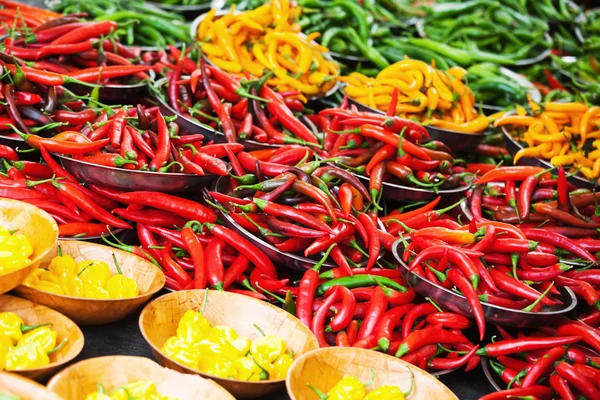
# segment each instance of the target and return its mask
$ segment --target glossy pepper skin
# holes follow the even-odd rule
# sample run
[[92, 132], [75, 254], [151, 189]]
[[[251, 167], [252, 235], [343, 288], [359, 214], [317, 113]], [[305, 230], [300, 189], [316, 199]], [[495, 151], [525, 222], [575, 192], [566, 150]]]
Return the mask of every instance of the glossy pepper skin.
[[326, 398], [329, 400], [363, 400], [366, 393], [365, 388], [363, 383], [359, 381], [355, 376], [348, 375], [343, 378], [332, 388], [327, 392], [328, 397]]
[[0, 273], [3, 274], [20, 269], [26, 266], [30, 261], [29, 257], [33, 254], [33, 248], [29, 240], [25, 235], [17, 234], [13, 234], [4, 227], [0, 227]]
[[14, 370], [22, 370], [35, 368], [45, 366], [50, 363], [49, 357], [43, 347], [39, 342], [36, 341], [15, 347], [8, 352], [5, 357], [5, 369], [9, 371]]

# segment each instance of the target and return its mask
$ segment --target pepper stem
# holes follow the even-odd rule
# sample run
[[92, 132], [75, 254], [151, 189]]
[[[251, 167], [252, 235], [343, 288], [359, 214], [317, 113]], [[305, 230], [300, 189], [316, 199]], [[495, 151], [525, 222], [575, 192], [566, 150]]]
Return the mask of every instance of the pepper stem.
[[265, 332], [255, 323], [254, 322], [253, 327], [255, 327], [263, 337], [266, 336]]
[[309, 383], [305, 384], [312, 390], [314, 391], [317, 396], [319, 396], [319, 400], [326, 400], [330, 397], [329, 396], [325, 394], [315, 387]]
[[27, 332], [41, 327], [48, 326], [52, 325], [52, 323], [45, 323], [41, 324], [28, 326], [26, 325], [21, 325], [20, 329], [22, 333], [26, 333]]
[[283, 304], [285, 304], [285, 300], [281, 297], [263, 288], [256, 282], [256, 285], [260, 290], [274, 298]]
[[318, 272], [322, 266], [328, 258], [332, 250], [337, 244], [338, 243], [334, 243], [330, 245], [330, 246], [324, 254], [323, 256], [312, 269]]
[[123, 275], [123, 273], [118, 262], [114, 253], [112, 253], [112, 256], [113, 262], [117, 268], [118, 274]]
[[209, 289], [205, 289], [205, 291], [203, 301], [200, 312], [201, 315], [205, 315], [204, 314], [208, 300]]
[[426, 297], [426, 300], [435, 307], [438, 311], [439, 312], [443, 312], [443, 311], [439, 305], [432, 299], [430, 297]]
[[554, 282], [552, 282], [548, 287], [533, 303], [526, 307], [522, 309], [522, 311], [529, 312], [531, 312], [539, 303], [549, 292], [554, 286]]
[[58, 351], [65, 346], [68, 341], [69, 340], [65, 338], [58, 346], [46, 353], [49, 355]]
[[408, 391], [403, 393], [404, 398], [407, 398], [412, 392], [414, 390], [415, 380], [414, 372], [412, 370], [408, 365], [407, 368], [411, 375], [411, 384]]

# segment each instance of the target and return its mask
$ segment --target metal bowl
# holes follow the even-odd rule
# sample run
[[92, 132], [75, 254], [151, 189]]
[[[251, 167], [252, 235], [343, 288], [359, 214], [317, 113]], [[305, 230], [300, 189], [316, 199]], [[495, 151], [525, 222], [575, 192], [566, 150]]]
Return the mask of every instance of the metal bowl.
[[496, 391], [500, 391], [506, 389], [506, 384], [502, 381], [500, 379], [491, 368], [489, 364], [489, 357], [481, 357], [480, 363], [488, 382], [492, 388]]
[[[444, 190], [439, 190], [436, 192], [432, 190], [422, 188], [406, 186], [399, 184], [387, 182], [383, 181], [383, 197], [387, 199], [403, 202], [409, 202], [428, 201], [432, 200], [438, 196], [451, 196], [463, 193], [469, 189], [471, 185], [463, 186], [457, 188]], [[370, 178], [350, 171], [354, 175], [362, 182], [365, 187], [369, 190]]]
[[[190, 28], [190, 36], [193, 42], [195, 42], [198, 28], [200, 24], [204, 19], [206, 17], [206, 13], [199, 16], [191, 23]], [[316, 100], [321, 98], [330, 96], [339, 90], [340, 86], [340, 82], [336, 80], [335, 84], [327, 92], [314, 96], [307, 96], [307, 100]], [[334, 61], [336, 57], [332, 57], [333, 54], [331, 52], [327, 53], [322, 53], [323, 58], [329, 61]], [[216, 12], [215, 16], [220, 17], [228, 14], [231, 12], [228, 10], [220, 10]], [[203, 58], [213, 67], [218, 68], [212, 61], [206, 57]], [[307, 36], [299, 32], [300, 36], [305, 37]], [[239, 14], [239, 11], [235, 11], [234, 14]], [[343, 57], [349, 57], [348, 55]], [[315, 44], [317, 43], [313, 41]]]
[[[256, 246], [259, 250], [265, 254], [274, 262], [283, 266], [302, 271], [312, 268], [319, 261], [320, 256], [309, 258], [291, 253], [281, 251], [274, 246], [268, 243], [244, 228], [232, 219], [228, 214], [221, 212], [227, 226], [237, 232]], [[221, 193], [227, 193], [229, 185], [229, 177], [221, 177], [214, 183], [214, 191]], [[336, 268], [337, 264], [326, 261], [323, 265], [324, 268]], [[383, 224], [379, 221], [380, 228], [384, 229]], [[359, 265], [366, 265], [366, 260]], [[380, 257], [383, 255], [384, 251], [382, 251]], [[221, 203], [214, 201], [219, 205]]]
[[176, 173], [165, 173], [122, 169], [94, 164], [78, 160], [58, 154], [53, 154], [59, 158], [64, 168], [78, 179], [85, 182], [109, 186], [129, 191], [152, 191], [168, 193], [189, 192], [194, 192], [203, 187], [208, 187], [217, 175], [211, 175], [200, 176], [192, 174]]
[[[524, 148], [518, 141], [514, 139], [505, 126], [501, 126], [504, 137], [505, 146], [510, 155], [514, 158], [515, 154], [520, 150]], [[518, 160], [517, 165], [524, 165], [537, 166], [546, 169], [554, 167], [549, 162], [539, 158], [529, 158], [523, 157]], [[595, 185], [593, 182], [578, 175], [574, 175], [566, 179], [571, 183], [577, 187], [584, 188], [593, 189]]]
[[[136, 83], [120, 85], [121, 84], [111, 84], [101, 85], [99, 92], [99, 100], [108, 103], [113, 103], [126, 102], [126, 104], [132, 103], [132, 99], [143, 97], [147, 94], [147, 86], [150, 82], [147, 80], [142, 80]], [[84, 86], [76, 83], [70, 83], [65, 85], [65, 87], [77, 95], [82, 96], [89, 96], [93, 88], [88, 86]], [[155, 77], [154, 71], [150, 70], [146, 72], [150, 76], [150, 81], [154, 81]]]
[[[557, 287], [561, 294], [559, 298], [563, 304], [558, 306], [544, 307], [543, 311], [537, 312], [526, 312], [493, 305], [482, 302], [486, 323], [518, 328], [535, 327], [548, 325], [561, 316], [573, 311], [577, 305], [577, 300], [573, 292], [568, 287]], [[471, 309], [465, 297], [450, 290], [444, 288], [412, 272], [408, 272], [408, 267], [399, 253], [403, 248], [402, 240], [398, 239], [393, 246], [392, 251], [397, 261], [407, 272], [407, 282], [418, 293], [425, 297], [429, 297], [451, 311], [473, 319]]]
[[[223, 133], [215, 130], [208, 126], [186, 116], [175, 110], [160, 96], [155, 93], [153, 97], [159, 102], [160, 109], [164, 116], [170, 116], [174, 115], [177, 117], [176, 122], [180, 127], [184, 131], [192, 133], [199, 133], [203, 134], [206, 141], [213, 141], [219, 143], [227, 142]], [[240, 140], [240, 143], [243, 144], [246, 151], [277, 148], [283, 146], [278, 144], [263, 143], [252, 140]], [[162, 88], [167, 82], [167, 78], [162, 78], [154, 83], [155, 91], [162, 93]]]
[[[467, 133], [443, 129], [427, 125], [425, 126], [430, 136], [431, 140], [437, 140], [447, 145], [452, 151], [467, 151], [474, 148], [484, 140], [485, 136], [493, 132], [492, 130], [481, 133]], [[376, 113], [380, 114], [384, 114], [384, 112], [378, 109], [366, 105], [348, 97], [349, 104], [356, 106], [359, 111]], [[342, 90], [344, 92], [343, 87]]]

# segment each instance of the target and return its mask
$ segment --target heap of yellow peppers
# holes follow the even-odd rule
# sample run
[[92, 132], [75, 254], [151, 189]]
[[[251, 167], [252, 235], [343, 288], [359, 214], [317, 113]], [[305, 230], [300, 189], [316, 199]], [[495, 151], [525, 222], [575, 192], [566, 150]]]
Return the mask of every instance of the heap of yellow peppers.
[[24, 280], [23, 284], [34, 289], [61, 295], [94, 299], [121, 299], [134, 297], [138, 295], [139, 289], [136, 281], [123, 275], [115, 257], [113, 257], [118, 273], [113, 275], [107, 263], [97, 260], [88, 260], [77, 263], [70, 255], [61, 255], [59, 246], [59, 255], [53, 258], [46, 269], [41, 267], [37, 268]]
[[351, 375], [346, 375], [339, 381], [325, 394], [324, 394], [310, 384], [309, 385], [321, 399], [334, 400], [404, 400], [405, 396], [399, 387], [389, 385], [380, 387], [372, 391], [367, 394], [365, 388], [365, 384], [361, 382], [355, 377]]
[[246, 73], [254, 77], [261, 77], [267, 71], [273, 71], [273, 77], [266, 84], [280, 91], [298, 91], [309, 97], [325, 93], [333, 87], [339, 74], [339, 68], [335, 62], [324, 57], [324, 53], [329, 50], [313, 42], [320, 34], [316, 33], [305, 36], [301, 34], [300, 27], [295, 21], [302, 11], [299, 6], [291, 6], [289, 0], [273, 0], [251, 11], [235, 13], [235, 6], [226, 15], [215, 18], [216, 10], [211, 10], [198, 26], [196, 38], [204, 55], [216, 66], [228, 72], [236, 74]]
[[176, 400], [168, 396], [159, 394], [154, 383], [150, 381], [141, 380], [130, 383], [115, 389], [109, 394], [106, 391], [102, 385], [98, 383], [98, 391], [88, 394], [84, 400], [128, 400], [132, 399], [141, 400]]
[[188, 310], [183, 316], [179, 322], [176, 335], [167, 339], [162, 348], [162, 352], [172, 359], [191, 368], [216, 377], [248, 381], [275, 380], [284, 379], [292, 362], [292, 355], [286, 352], [286, 343], [278, 337], [271, 335], [265, 335], [254, 340], [238, 335], [236, 331], [229, 326], [219, 325], [212, 327], [210, 323], [200, 312]]
[[515, 154], [514, 163], [524, 157], [543, 158], [555, 166], [570, 166], [574, 170], [578, 170], [586, 178], [600, 183], [600, 107], [577, 102], [568, 103], [548, 102], [542, 106], [529, 100], [530, 113], [523, 107], [517, 107], [516, 113], [507, 113], [494, 122], [494, 126], [510, 126], [509, 132], [519, 141], [527, 143], [527, 147], [522, 149]]
[[460, 67], [452, 67], [447, 71], [439, 70], [423, 61], [407, 59], [397, 62], [384, 69], [373, 79], [355, 71], [338, 79], [346, 83], [345, 94], [358, 102], [375, 109], [386, 111], [392, 101], [392, 94], [397, 89], [399, 94], [396, 109], [396, 114], [404, 118], [416, 120], [425, 125], [429, 125], [444, 129], [468, 133], [480, 133], [487, 129], [490, 123], [487, 117], [479, 114], [475, 108], [475, 99], [471, 89], [463, 82], [467, 71]]
[[5, 228], [0, 226], [0, 274], [4, 274], [23, 268], [32, 261], [28, 258], [33, 254], [33, 247], [31, 243], [25, 235], [18, 234], [14, 234]]
[[2, 312], [0, 315], [0, 370], [23, 370], [36, 368], [45, 366], [50, 364], [49, 354], [57, 351], [64, 345], [65, 341], [56, 347], [57, 333], [46, 324], [34, 326], [26, 326], [21, 318], [18, 314], [11, 312]]

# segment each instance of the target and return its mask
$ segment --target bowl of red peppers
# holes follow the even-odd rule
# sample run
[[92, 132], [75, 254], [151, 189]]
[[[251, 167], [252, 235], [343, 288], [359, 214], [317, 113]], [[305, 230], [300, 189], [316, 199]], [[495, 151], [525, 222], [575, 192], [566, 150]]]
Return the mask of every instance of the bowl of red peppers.
[[55, 153], [68, 173], [79, 179], [92, 183], [128, 190], [149, 190], [163, 192], [189, 192], [208, 185], [218, 176], [228, 175], [229, 166], [222, 158], [232, 156], [244, 148], [239, 144], [226, 144], [202, 145], [203, 135], [180, 132], [178, 125], [162, 116], [157, 106], [146, 108], [139, 105], [135, 108], [127, 108], [109, 109], [110, 118], [105, 111], [92, 122], [84, 134], [72, 132], [72, 136], [78, 141], [85, 143], [101, 142], [106, 144], [98, 150], [82, 154], [72, 154], [68, 148]]

